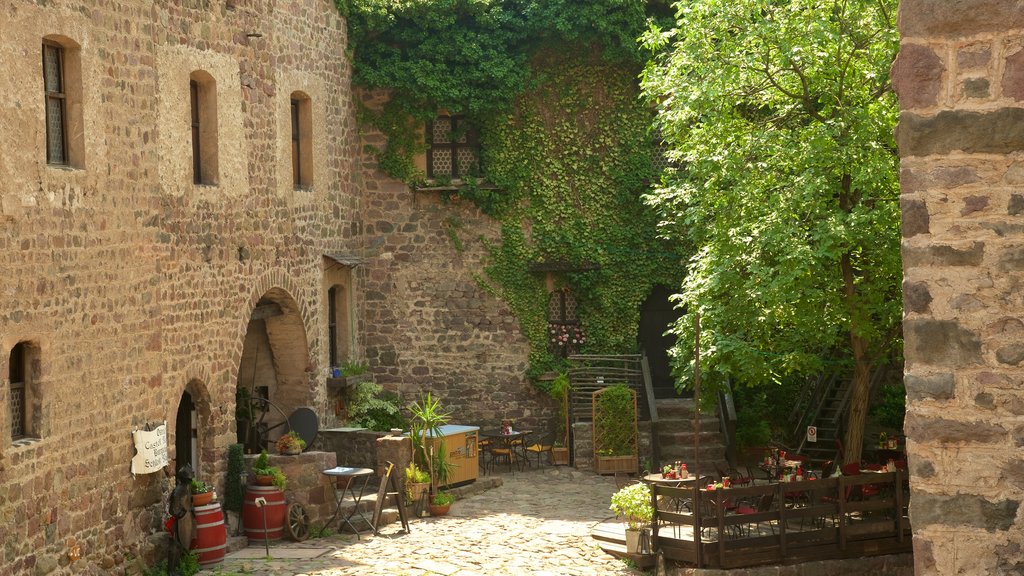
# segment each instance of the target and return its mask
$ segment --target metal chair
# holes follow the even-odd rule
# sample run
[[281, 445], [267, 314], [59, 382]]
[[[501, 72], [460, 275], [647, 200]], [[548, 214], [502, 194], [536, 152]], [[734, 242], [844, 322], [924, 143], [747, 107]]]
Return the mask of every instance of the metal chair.
[[543, 435], [539, 440], [528, 445], [524, 448], [527, 458], [527, 463], [529, 463], [529, 454], [535, 457], [538, 469], [540, 466], [541, 456], [546, 453], [550, 464], [553, 465], [552, 451], [554, 436], [554, 432], [550, 432]]

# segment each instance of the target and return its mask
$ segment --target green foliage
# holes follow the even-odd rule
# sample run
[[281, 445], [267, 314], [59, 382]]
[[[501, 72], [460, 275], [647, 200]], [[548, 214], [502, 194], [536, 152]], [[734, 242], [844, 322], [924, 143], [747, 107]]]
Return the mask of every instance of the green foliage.
[[568, 395], [571, 388], [570, 381], [567, 374], [563, 372], [558, 374], [555, 379], [551, 381], [547, 389], [547, 393], [558, 403], [559, 411], [556, 423], [555, 445], [562, 446], [567, 445], [568, 437], [568, 431], [566, 427], [568, 420]]
[[410, 436], [412, 440], [414, 457], [418, 466], [426, 468], [431, 478], [432, 490], [436, 491], [437, 487], [446, 484], [453, 467], [451, 463], [447, 458], [447, 449], [440, 428], [449, 422], [450, 414], [443, 409], [439, 400], [428, 393], [409, 407], [412, 417], [410, 421]]
[[880, 387], [879, 396], [870, 413], [875, 422], [883, 426], [899, 430], [903, 430], [906, 408], [906, 390], [902, 383], [894, 383], [890, 384], [884, 384]]
[[636, 453], [636, 431], [635, 427], [636, 407], [633, 392], [627, 385], [619, 383], [608, 386], [597, 398], [593, 425], [595, 450], [601, 455], [612, 456], [622, 456]]
[[190, 492], [193, 494], [202, 494], [207, 493], [213, 490], [213, 487], [202, 481], [193, 478], [190, 482]]
[[430, 478], [429, 474], [418, 467], [414, 462], [410, 462], [405, 470], [405, 481], [408, 483], [425, 483], [430, 482]]
[[[199, 572], [199, 554], [195, 551], [189, 551], [182, 555], [178, 565], [179, 570], [178, 573], [182, 576], [193, 576]], [[168, 572], [167, 559], [162, 559], [153, 566], [148, 568], [143, 572], [143, 576], [167, 576]]]
[[352, 389], [350, 398], [348, 415], [350, 423], [376, 431], [385, 431], [395, 428], [405, 428], [407, 422], [401, 413], [398, 395], [390, 392], [385, 392], [381, 386], [371, 381], [357, 383]]
[[[836, 349], [852, 355], [851, 340], [865, 342], [865, 358], [883, 356], [899, 344], [901, 262], [900, 256], [897, 158], [892, 133], [898, 108], [888, 80], [888, 69], [899, 45], [894, 20], [896, 0], [850, 0], [826, 4], [805, 0], [780, 3], [761, 0], [685, 0], [679, 4], [679, 21], [673, 29], [652, 28], [645, 38], [656, 57], [643, 74], [644, 93], [659, 106], [659, 125], [679, 166], [648, 199], [662, 214], [662, 233], [697, 247], [682, 289], [681, 302], [701, 316], [702, 375], [711, 387], [729, 377], [740, 386], [776, 382], [785, 375], [816, 372]], [[682, 344], [676, 350], [684, 381], [692, 381], [694, 328], [690, 317], [673, 327]]]
[[224, 506], [226, 510], [240, 512], [242, 508], [244, 497], [244, 491], [243, 482], [241, 479], [245, 471], [244, 458], [244, 449], [242, 444], [232, 444], [228, 446], [228, 458], [224, 492]]
[[282, 470], [278, 467], [269, 465], [269, 457], [266, 450], [263, 450], [254, 463], [252, 469], [253, 474], [261, 476], [271, 476], [272, 480], [272, 484], [283, 491], [287, 486], [287, 479]]
[[365, 374], [369, 371], [369, 367], [368, 363], [361, 361], [344, 361], [338, 367], [341, 375], [346, 377], [351, 376], [356, 376]]
[[437, 506], [441, 506], [450, 505], [455, 501], [454, 495], [448, 492], [440, 491], [432, 498], [432, 503]]
[[630, 530], [638, 530], [651, 523], [653, 516], [653, 509], [651, 503], [651, 495], [649, 486], [644, 483], [633, 483], [619, 490], [612, 495], [610, 509], [618, 515], [625, 516]]

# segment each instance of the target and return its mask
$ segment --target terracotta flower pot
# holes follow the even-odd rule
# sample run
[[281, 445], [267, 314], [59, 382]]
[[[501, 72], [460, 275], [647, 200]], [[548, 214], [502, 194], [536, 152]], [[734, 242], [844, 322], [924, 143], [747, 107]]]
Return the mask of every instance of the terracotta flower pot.
[[273, 477], [269, 475], [255, 475], [254, 484], [260, 486], [269, 486], [273, 484]]
[[431, 516], [443, 516], [448, 514], [452, 504], [438, 505], [432, 503], [428, 505]]
[[192, 502], [194, 507], [199, 506], [204, 506], [208, 504], [212, 501], [213, 495], [213, 491], [192, 495]]

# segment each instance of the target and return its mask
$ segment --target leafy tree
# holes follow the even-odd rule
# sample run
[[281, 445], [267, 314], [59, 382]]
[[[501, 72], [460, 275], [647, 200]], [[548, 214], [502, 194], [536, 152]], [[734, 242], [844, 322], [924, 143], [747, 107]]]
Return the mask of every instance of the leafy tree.
[[[691, 240], [698, 249], [679, 297], [689, 311], [701, 314], [701, 367], [705, 383], [721, 382], [726, 376], [741, 384], [756, 385], [819, 370], [837, 350], [855, 365], [846, 436], [847, 459], [859, 460], [868, 405], [871, 366], [899, 347], [900, 291], [899, 218], [896, 152], [892, 137], [897, 111], [887, 72], [898, 47], [894, 0], [680, 0], [674, 28], [650, 28], [643, 40], [655, 53], [641, 80], [646, 95], [659, 106], [659, 126], [678, 166], [647, 199], [661, 211], [665, 235]], [[682, 344], [674, 351], [683, 374], [692, 373], [693, 322], [684, 318], [673, 328]]]

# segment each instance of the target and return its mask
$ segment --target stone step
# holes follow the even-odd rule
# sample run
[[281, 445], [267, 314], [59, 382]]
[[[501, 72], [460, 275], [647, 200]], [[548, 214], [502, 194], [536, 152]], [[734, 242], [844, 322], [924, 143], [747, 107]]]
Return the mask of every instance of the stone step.
[[[667, 429], [659, 426], [657, 437], [661, 445], [676, 444], [684, 444], [693, 445], [695, 437], [699, 436], [692, 429], [686, 428], [671, 428]], [[702, 428], [699, 437], [701, 443], [710, 442], [722, 443], [722, 434], [716, 429], [707, 430]]]

